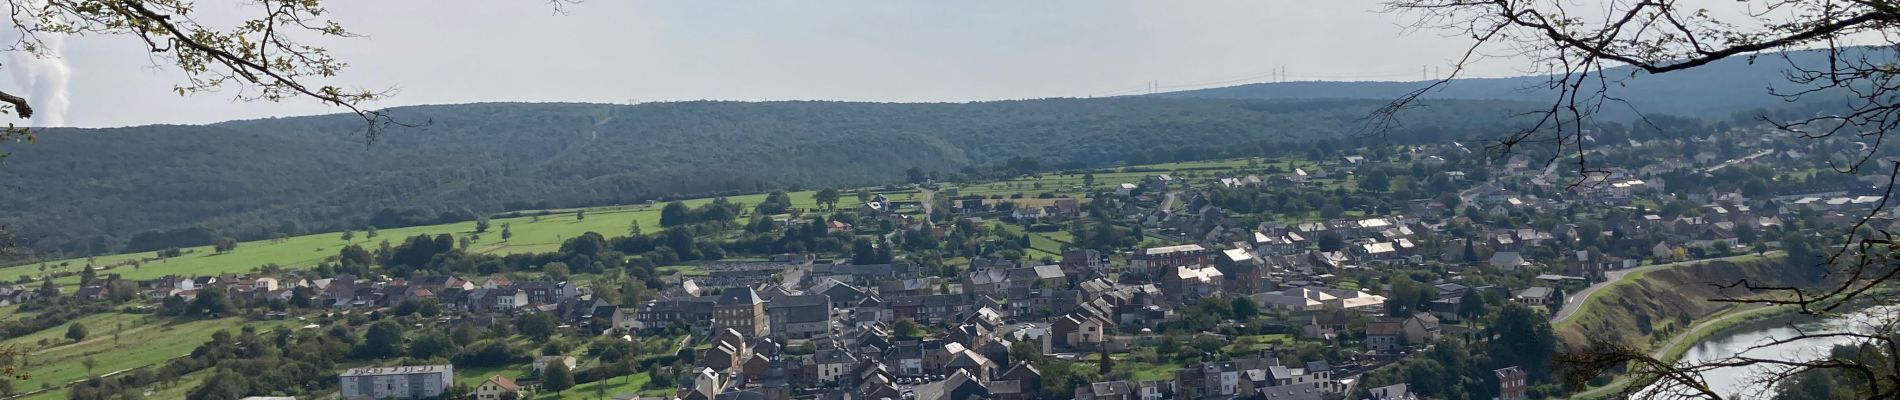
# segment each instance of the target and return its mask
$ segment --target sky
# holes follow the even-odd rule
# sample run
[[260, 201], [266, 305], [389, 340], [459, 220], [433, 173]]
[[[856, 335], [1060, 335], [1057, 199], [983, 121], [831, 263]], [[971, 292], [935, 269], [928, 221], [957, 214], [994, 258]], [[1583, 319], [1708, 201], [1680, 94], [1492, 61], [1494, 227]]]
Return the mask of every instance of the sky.
[[[1405, 15], [1384, 13], [1376, 0], [1129, 1], [1113, 0], [831, 1], [587, 1], [556, 8], [539, 0], [415, 0], [407, 1], [330, 1], [331, 18], [362, 37], [319, 42], [350, 66], [337, 81], [347, 87], [396, 90], [370, 107], [500, 101], [621, 103], [696, 100], [824, 100], [902, 102], [946, 102], [1139, 94], [1152, 85], [1166, 91], [1271, 81], [1281, 67], [1289, 80], [1420, 80], [1446, 70], [1469, 42], [1440, 32], [1407, 30]], [[232, 92], [180, 96], [171, 90], [184, 75], [156, 63], [130, 37], [84, 36], [65, 39], [62, 59], [70, 69], [66, 112], [36, 120], [35, 124], [90, 127], [191, 123], [341, 112], [307, 99], [278, 102], [234, 102]], [[207, 20], [236, 14], [248, 2], [202, 0], [199, 5]], [[1474, 65], [1471, 76], [1517, 76], [1519, 68], [1505, 61]], [[14, 72], [15, 84], [43, 89], [50, 74]]]

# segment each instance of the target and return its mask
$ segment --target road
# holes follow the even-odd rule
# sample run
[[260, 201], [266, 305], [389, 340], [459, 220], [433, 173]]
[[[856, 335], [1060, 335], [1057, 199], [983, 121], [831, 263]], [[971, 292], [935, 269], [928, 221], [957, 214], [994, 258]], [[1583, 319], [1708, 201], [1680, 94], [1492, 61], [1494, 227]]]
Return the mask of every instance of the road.
[[919, 186], [919, 190], [922, 194], [922, 201], [921, 205], [923, 212], [924, 221], [927, 226], [934, 226], [934, 224], [931, 220], [933, 203], [934, 190], [926, 189]]
[[[1586, 300], [1597, 291], [1633, 272], [1645, 272], [1696, 264], [1750, 256], [1748, 255], [1721, 258], [1660, 264], [1625, 270], [1607, 272], [1605, 281], [1593, 285], [1565, 299], [1567, 305], [1552, 317], [1551, 324], [1556, 325], [1573, 316], [1575, 311], [1582, 308], [1581, 300]], [[1671, 340], [1651, 350], [1651, 357], [1662, 358], [1673, 347], [1707, 324], [1723, 320], [1728, 317], [1754, 311], [1760, 307], [1750, 305], [1745, 309], [1726, 314], [1722, 317], [1699, 321], [1673, 336]], [[1622, 385], [1614, 383], [1569, 396], [1573, 399], [1592, 399], [1606, 396], [1622, 389]]]
[[804, 289], [803, 282], [807, 269], [811, 264], [807, 262], [798, 264], [786, 269], [781, 272], [782, 284], [789, 287], [789, 289], [798, 290], [802, 291]]
[[1168, 192], [1164, 197], [1164, 200], [1156, 210], [1157, 212], [1166, 211], [1170, 211], [1177, 198], [1180, 193], [1179, 191]]
[[1551, 317], [1551, 325], [1557, 325], [1573, 316], [1576, 311], [1582, 308], [1583, 302], [1599, 290], [1615, 283], [1628, 274], [1636, 272], [1645, 272], [1715, 261], [1719, 261], [1752, 256], [1751, 254], [1730, 257], [1659, 264], [1630, 269], [1606, 272], [1604, 280], [1568, 296], [1565, 300], [1564, 307]]
[[1726, 161], [1717, 165], [1708, 168], [1703, 172], [1715, 172], [1728, 166], [1750, 161], [1768, 155], [1773, 154], [1774, 150], [1762, 150], [1762, 151], [1737, 159]]

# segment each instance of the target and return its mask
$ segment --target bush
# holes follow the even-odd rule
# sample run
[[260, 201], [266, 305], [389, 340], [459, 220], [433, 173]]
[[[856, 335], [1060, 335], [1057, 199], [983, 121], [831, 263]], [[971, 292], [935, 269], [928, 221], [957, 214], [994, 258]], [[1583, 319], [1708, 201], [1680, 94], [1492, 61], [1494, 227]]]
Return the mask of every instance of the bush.
[[89, 334], [87, 329], [82, 323], [75, 322], [70, 325], [65, 337], [76, 342], [84, 340]]
[[455, 361], [458, 366], [465, 365], [472, 367], [488, 367], [503, 366], [518, 362], [525, 361], [529, 358], [526, 351], [508, 345], [505, 341], [497, 340], [486, 340], [469, 347], [467, 351], [457, 356]]

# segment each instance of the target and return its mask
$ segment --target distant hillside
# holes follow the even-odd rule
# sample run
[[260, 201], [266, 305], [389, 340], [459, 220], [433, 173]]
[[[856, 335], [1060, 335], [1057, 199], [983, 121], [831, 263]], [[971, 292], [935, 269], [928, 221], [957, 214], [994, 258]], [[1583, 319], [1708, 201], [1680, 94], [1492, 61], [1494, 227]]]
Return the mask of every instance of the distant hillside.
[[[1780, 108], [1787, 105], [1784, 99], [1770, 94], [1769, 87], [1791, 88], [1783, 74], [1791, 60], [1799, 65], [1823, 66], [1827, 63], [1826, 54], [1818, 50], [1768, 54], [1753, 58], [1732, 58], [1696, 68], [1662, 75], [1630, 74], [1633, 70], [1627, 67], [1610, 70], [1608, 77], [1628, 77], [1620, 83], [1611, 83], [1614, 94], [1641, 112], [1718, 119], [1730, 118], [1739, 112]], [[1305, 82], [1265, 83], [1155, 94], [1148, 96], [1170, 98], [1253, 99], [1302, 99], [1322, 98], [1391, 100], [1426, 86], [1431, 82], [1411, 82]], [[1427, 98], [1551, 102], [1554, 98], [1545, 76], [1456, 80]], [[1875, 60], [1892, 59], [1889, 51], [1851, 49], [1843, 54], [1863, 55]], [[1629, 107], [1607, 106], [1605, 111], [1623, 119], [1631, 115]], [[1811, 100], [1824, 100], [1822, 95]]]
[[[360, 121], [344, 115], [239, 121], [201, 126], [154, 126], [108, 129], [55, 129], [42, 132], [38, 144], [8, 145], [0, 182], [0, 226], [37, 240], [35, 247], [84, 254], [194, 244], [222, 234], [243, 239], [361, 227], [385, 207], [403, 212], [376, 220], [438, 222], [509, 209], [610, 204], [680, 196], [780, 188], [875, 184], [899, 181], [911, 166], [941, 174], [1025, 157], [1046, 166], [1089, 166], [1263, 154], [1266, 150], [1299, 151], [1300, 143], [1346, 137], [1381, 100], [1282, 101], [1207, 99], [1121, 98], [1084, 100], [1068, 99], [948, 104], [892, 104], [821, 102], [692, 102], [637, 105], [563, 104], [475, 104], [414, 107], [393, 110], [399, 120], [420, 126], [390, 128], [374, 145], [361, 144]], [[1500, 133], [1499, 121], [1520, 105], [1495, 102], [1444, 101], [1427, 111], [1408, 114], [1404, 127], [1383, 137], [1396, 142], [1441, 141], [1449, 131], [1464, 136]]]

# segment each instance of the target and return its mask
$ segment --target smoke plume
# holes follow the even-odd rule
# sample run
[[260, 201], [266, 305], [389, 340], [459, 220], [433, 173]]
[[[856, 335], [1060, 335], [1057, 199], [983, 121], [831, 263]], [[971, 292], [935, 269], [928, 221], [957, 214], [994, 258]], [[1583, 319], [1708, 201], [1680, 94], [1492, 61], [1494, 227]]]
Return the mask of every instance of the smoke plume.
[[[23, 51], [7, 52], [5, 65], [1, 66], [9, 71], [14, 81], [14, 86], [2, 89], [26, 98], [34, 113], [30, 126], [43, 127], [65, 126], [65, 118], [70, 102], [68, 90], [71, 72], [64, 56], [64, 35], [58, 34], [41, 33], [36, 35], [41, 53], [37, 55]], [[23, 32], [10, 32], [9, 39], [19, 39]], [[34, 6], [43, 6], [44, 0], [33, 1]]]

